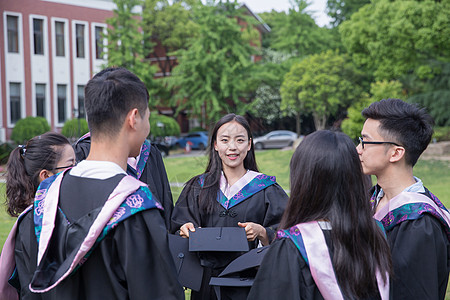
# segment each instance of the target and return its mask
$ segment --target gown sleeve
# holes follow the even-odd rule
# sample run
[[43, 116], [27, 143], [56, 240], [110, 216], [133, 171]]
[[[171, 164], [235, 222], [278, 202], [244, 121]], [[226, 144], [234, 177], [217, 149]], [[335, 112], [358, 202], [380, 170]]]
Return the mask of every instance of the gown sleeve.
[[145, 167], [144, 174], [140, 180], [148, 184], [151, 191], [156, 195], [158, 200], [162, 205], [164, 209], [163, 213], [165, 222], [167, 229], [171, 228], [170, 227], [170, 222], [173, 209], [173, 200], [171, 191], [166, 171], [160, 151], [158, 150], [156, 146], [152, 144], [151, 146], [150, 153], [147, 163]]
[[168, 246], [168, 235], [164, 222], [157, 209], [152, 209], [139, 213], [125, 221], [121, 225], [117, 226], [114, 236], [117, 253], [123, 274], [126, 279], [126, 283], [129, 296], [129, 299], [184, 299], [184, 293], [182, 288], [178, 281], [174, 264]]
[[33, 213], [31, 210], [21, 221], [16, 235], [15, 252], [15, 258], [17, 271], [20, 284], [20, 299], [41, 299], [41, 295], [32, 293], [29, 289], [29, 285], [36, 268], [37, 262], [36, 254], [37, 252], [37, 242], [34, 234]]
[[200, 185], [193, 180], [192, 186], [189, 186], [189, 183], [184, 187], [173, 210], [171, 221], [171, 233], [175, 233], [184, 224], [189, 222], [193, 223], [195, 227], [201, 226], [201, 217], [198, 203], [198, 199], [200, 192]]
[[308, 267], [296, 247], [290, 239], [283, 238], [274, 242], [270, 247], [261, 264], [247, 299], [249, 300], [270, 299], [322, 299], [309, 272]]
[[450, 249], [447, 237], [439, 221], [433, 217], [425, 214], [422, 218], [410, 221], [405, 221], [394, 227], [391, 231], [387, 233], [389, 243], [391, 247], [394, 275], [393, 281], [391, 284], [391, 293], [393, 293], [393, 299], [444, 299], [448, 280], [449, 270], [449, 257]]
[[288, 201], [288, 197], [280, 185], [275, 184], [263, 190], [265, 191], [265, 199], [266, 211], [263, 224], [261, 224], [265, 227], [270, 243], [274, 240], [277, 229], [280, 222]]

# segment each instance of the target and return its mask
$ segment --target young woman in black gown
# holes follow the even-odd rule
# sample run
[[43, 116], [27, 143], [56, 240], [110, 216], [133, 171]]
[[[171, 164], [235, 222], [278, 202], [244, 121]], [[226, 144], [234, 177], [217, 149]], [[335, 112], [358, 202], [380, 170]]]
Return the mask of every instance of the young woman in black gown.
[[[259, 172], [256, 163], [251, 132], [248, 123], [243, 116], [228, 114], [217, 122], [211, 134], [208, 165], [204, 173], [194, 177], [187, 182], [174, 208], [172, 219], [172, 232], [178, 232], [182, 237], [189, 238], [189, 233], [199, 227], [235, 227], [239, 226], [245, 229], [250, 249], [256, 248], [258, 244], [267, 245], [274, 239], [275, 233], [287, 202], [287, 195], [277, 183], [275, 177], [268, 176]], [[213, 289], [209, 284], [211, 276], [216, 276], [234, 259], [242, 252], [201, 252], [200, 261], [204, 269], [204, 273], [201, 290], [197, 292], [193, 291], [190, 299], [217, 299]], [[248, 293], [243, 289], [235, 289], [221, 287], [221, 299], [246, 299]]]

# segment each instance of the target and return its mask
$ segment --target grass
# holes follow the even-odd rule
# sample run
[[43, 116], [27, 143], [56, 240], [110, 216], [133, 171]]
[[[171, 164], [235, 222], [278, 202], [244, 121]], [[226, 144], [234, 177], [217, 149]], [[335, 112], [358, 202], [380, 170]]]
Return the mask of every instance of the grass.
[[[450, 208], [450, 193], [448, 187], [450, 184], [450, 161], [428, 160], [419, 160], [414, 169], [414, 174], [422, 180], [425, 186], [443, 202], [446, 207]], [[276, 176], [278, 182], [285, 190], [289, 190], [289, 165], [293, 152], [292, 150], [281, 151], [279, 150], [268, 150], [266, 151], [260, 151], [256, 152], [257, 163], [260, 171], [268, 175]], [[184, 183], [192, 177], [201, 173], [206, 169], [207, 159], [204, 155], [200, 157], [167, 157], [164, 161], [169, 180], [169, 182]], [[173, 187], [171, 191], [175, 202], [183, 187]]]
[[[450, 161], [428, 160], [420, 160], [414, 169], [415, 176], [421, 178], [425, 186], [437, 196], [444, 204], [448, 208], [450, 208], [450, 191], [448, 187], [450, 184]], [[289, 190], [289, 164], [293, 151], [291, 150], [268, 150], [266, 151], [258, 151], [256, 154], [257, 161], [260, 171], [266, 174], [277, 177], [277, 181], [285, 190]], [[207, 159], [205, 156], [197, 157], [172, 157], [168, 156], [164, 161], [170, 183], [184, 183], [192, 177], [201, 173], [206, 169]], [[0, 245], [2, 246], [15, 220], [7, 215], [4, 208], [0, 212]], [[175, 203], [183, 187], [174, 186], [172, 189], [173, 198]], [[5, 188], [4, 184], [0, 183], [0, 198], [4, 203]], [[445, 299], [450, 300], [450, 289], [448, 291]]]

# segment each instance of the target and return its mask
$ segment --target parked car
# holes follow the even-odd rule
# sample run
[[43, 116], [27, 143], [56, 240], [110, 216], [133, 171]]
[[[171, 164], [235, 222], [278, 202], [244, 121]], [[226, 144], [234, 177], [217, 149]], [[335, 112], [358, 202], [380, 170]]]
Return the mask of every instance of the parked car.
[[178, 139], [177, 137], [173, 136], [165, 136], [164, 139], [164, 144], [168, 146], [169, 148], [173, 148], [175, 145]]
[[190, 142], [191, 144], [191, 148], [194, 149], [205, 150], [207, 145], [208, 145], [208, 136], [207, 132], [201, 131], [197, 131], [199, 132], [194, 132], [190, 133], [183, 137], [177, 140], [175, 145], [178, 147], [184, 148], [186, 147], [186, 143]]
[[277, 130], [268, 133], [265, 135], [254, 139], [254, 145], [257, 150], [273, 148], [282, 148], [292, 146], [294, 142], [297, 138], [297, 134], [295, 132], [284, 130]]

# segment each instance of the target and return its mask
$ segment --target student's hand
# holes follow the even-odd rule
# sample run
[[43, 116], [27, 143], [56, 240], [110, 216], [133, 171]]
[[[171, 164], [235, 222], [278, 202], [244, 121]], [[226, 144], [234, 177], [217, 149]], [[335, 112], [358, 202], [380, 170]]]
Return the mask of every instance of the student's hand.
[[184, 238], [189, 238], [189, 233], [190, 231], [194, 232], [195, 231], [195, 227], [194, 227], [193, 223], [189, 222], [190, 223], [186, 223], [180, 227], [180, 236]]
[[266, 230], [262, 225], [251, 222], [246, 222], [244, 223], [238, 222], [238, 226], [243, 227], [245, 230], [248, 242], [249, 241], [253, 241], [257, 238], [264, 246], [269, 244], [268, 238]]

